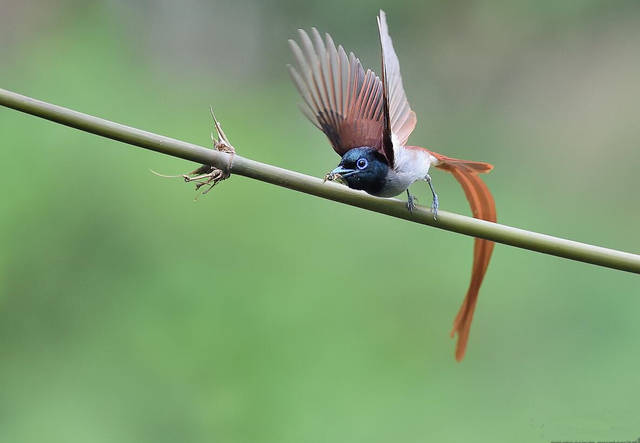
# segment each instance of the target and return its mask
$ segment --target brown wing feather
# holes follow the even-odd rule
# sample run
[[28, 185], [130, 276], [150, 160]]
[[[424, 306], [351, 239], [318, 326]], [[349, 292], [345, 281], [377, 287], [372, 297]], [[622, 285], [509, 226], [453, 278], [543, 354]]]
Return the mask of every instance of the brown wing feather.
[[[494, 199], [488, 188], [478, 174], [488, 172], [494, 167], [487, 163], [466, 161], [447, 157], [431, 151], [431, 153], [441, 162], [436, 166], [451, 173], [461, 185], [471, 208], [474, 217], [480, 219], [496, 223], [497, 217]], [[464, 356], [479, 292], [484, 276], [488, 267], [494, 246], [494, 242], [476, 238], [474, 244], [474, 255], [470, 285], [464, 300], [456, 317], [451, 335], [458, 334], [458, 339], [456, 347], [456, 358], [459, 362]]]
[[404, 90], [401, 77], [399, 61], [394, 49], [392, 41], [389, 35], [386, 19], [386, 14], [381, 9], [378, 19], [378, 25], [383, 57], [383, 77], [387, 90], [389, 106], [389, 111], [390, 129], [398, 138], [402, 146], [406, 145], [408, 139], [416, 125], [417, 119], [415, 114], [411, 109]]
[[297, 62], [297, 68], [289, 66], [290, 73], [303, 100], [302, 111], [309, 120], [326, 134], [336, 152], [341, 156], [353, 147], [368, 146], [377, 149], [384, 154], [383, 143], [383, 106], [384, 102], [382, 81], [370, 70], [365, 71], [360, 62], [352, 52], [348, 57], [342, 46], [337, 47], [327, 33], [324, 42], [314, 27], [310, 37], [304, 30], [299, 30], [300, 44], [293, 40], [288, 40]]
[[381, 74], [383, 93], [383, 137], [382, 142], [384, 153], [392, 166], [394, 163], [394, 149], [392, 135], [391, 122], [389, 108], [389, 87], [387, 77], [387, 67], [385, 61], [385, 40], [382, 29], [381, 19], [379, 16], [377, 20], [380, 33], [382, 58], [381, 69]]

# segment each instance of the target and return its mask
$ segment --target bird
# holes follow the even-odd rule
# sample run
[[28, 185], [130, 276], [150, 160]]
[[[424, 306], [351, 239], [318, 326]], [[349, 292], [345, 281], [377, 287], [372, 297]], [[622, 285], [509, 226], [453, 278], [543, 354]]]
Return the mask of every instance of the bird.
[[[497, 222], [495, 200], [479, 174], [490, 172], [494, 167], [489, 163], [464, 160], [447, 156], [426, 148], [406, 144], [416, 125], [417, 118], [407, 99], [401, 78], [399, 61], [389, 34], [385, 11], [380, 10], [377, 20], [382, 57], [380, 76], [370, 69], [366, 70], [352, 51], [348, 54], [341, 44], [337, 46], [329, 34], [325, 34], [324, 40], [315, 27], [308, 33], [302, 29], [298, 30], [300, 43], [290, 38], [289, 43], [297, 66], [288, 65], [289, 73], [302, 98], [300, 107], [305, 116], [325, 134], [336, 153], [341, 157], [339, 165], [325, 176], [325, 180], [339, 180], [349, 187], [379, 197], [392, 197], [407, 192], [407, 210], [413, 212], [417, 201], [408, 188], [416, 181], [426, 181], [432, 193], [431, 208], [435, 221], [440, 203], [429, 172], [431, 166], [452, 174], [462, 187], [474, 217], [491, 222]], [[480, 288], [489, 264], [494, 246], [492, 241], [475, 238], [471, 279], [466, 295], [454, 321], [450, 337], [458, 337], [455, 352], [456, 361], [461, 361], [465, 355], [472, 321]]]

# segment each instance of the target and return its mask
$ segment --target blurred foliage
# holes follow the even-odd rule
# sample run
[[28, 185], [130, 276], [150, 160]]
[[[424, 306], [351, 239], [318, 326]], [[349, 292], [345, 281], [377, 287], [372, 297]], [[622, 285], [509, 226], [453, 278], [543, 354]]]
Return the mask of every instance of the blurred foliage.
[[[448, 333], [469, 281], [472, 241], [468, 238], [407, 223], [234, 176], [194, 204], [192, 186], [150, 175], [148, 168], [167, 173], [183, 173], [194, 166], [4, 109], [0, 111], [2, 197], [0, 201], [0, 442], [135, 442], [214, 441], [237, 442], [632, 440], [640, 435], [637, 419], [640, 290], [636, 276], [498, 245], [482, 291], [465, 362], [456, 364]], [[387, 10], [408, 93], [420, 122], [410, 141], [453, 156], [492, 162], [497, 168], [486, 178], [497, 199], [501, 223], [636, 252], [640, 250], [636, 172], [640, 163], [640, 82], [640, 9], [637, 2], [395, 2], [377, 5]], [[375, 68], [379, 65], [375, 21], [377, 8], [365, 1], [165, 2], [111, 0], [106, 2], [1, 0], [0, 5], [0, 87], [201, 145], [210, 143], [208, 105], [212, 102], [228, 135], [243, 156], [320, 176], [338, 162], [324, 138], [298, 112], [284, 64], [291, 62], [286, 43], [298, 27], [318, 26]], [[469, 213], [462, 193], [449, 176], [433, 174], [443, 209]], [[422, 203], [430, 203], [427, 187], [415, 187]]]

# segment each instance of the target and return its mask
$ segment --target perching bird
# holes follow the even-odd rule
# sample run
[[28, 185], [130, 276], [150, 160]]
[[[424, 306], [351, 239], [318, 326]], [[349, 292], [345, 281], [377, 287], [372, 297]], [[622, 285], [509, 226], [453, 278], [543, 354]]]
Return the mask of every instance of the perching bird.
[[[416, 124], [416, 116], [409, 106], [402, 84], [398, 59], [388, 32], [385, 13], [381, 11], [377, 18], [382, 52], [382, 69], [380, 78], [371, 70], [366, 71], [352, 52], [348, 56], [342, 46], [337, 47], [327, 33], [324, 41], [316, 29], [312, 27], [311, 36], [299, 29], [301, 46], [293, 40], [289, 41], [299, 68], [289, 67], [290, 73], [304, 101], [301, 109], [311, 122], [325, 133], [335, 150], [342, 158], [338, 166], [325, 177], [331, 180], [339, 177], [351, 188], [361, 190], [376, 196], [391, 197], [407, 191], [409, 211], [413, 211], [416, 201], [407, 188], [418, 180], [428, 181], [433, 197], [432, 210], [435, 218], [437, 214], [438, 198], [432, 186], [429, 170], [431, 165], [452, 173], [463, 188], [475, 218], [496, 222], [496, 213], [494, 200], [487, 187], [477, 174], [489, 172], [493, 168], [491, 164], [451, 158], [421, 147], [405, 145]], [[471, 281], [466, 296], [455, 320], [451, 335], [459, 334], [455, 354], [458, 361], [463, 358], [479, 290], [490, 260], [494, 243], [483, 239], [475, 239]]]

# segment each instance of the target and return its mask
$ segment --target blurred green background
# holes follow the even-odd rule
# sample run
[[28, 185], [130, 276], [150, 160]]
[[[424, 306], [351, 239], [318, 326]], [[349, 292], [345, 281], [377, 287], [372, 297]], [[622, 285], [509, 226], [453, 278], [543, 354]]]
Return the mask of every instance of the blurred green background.
[[[472, 239], [393, 219], [235, 176], [195, 203], [192, 186], [151, 175], [149, 168], [169, 174], [193, 170], [192, 164], [93, 136], [6, 109], [0, 111], [0, 442], [353, 442], [628, 440], [639, 438], [640, 290], [638, 276], [498, 245], [481, 292], [466, 359], [456, 364], [449, 330], [469, 282]], [[300, 28], [317, 26], [377, 69], [380, 60], [375, 16], [379, 7], [385, 8], [418, 125], [410, 141], [452, 156], [491, 162], [496, 168], [486, 179], [498, 203], [499, 221], [514, 226], [639, 253], [640, 249], [637, 172], [640, 165], [640, 3], [633, 1], [422, 2], [300, 1], [40, 1], [0, 0], [0, 87], [196, 144], [209, 145], [209, 104], [213, 104], [232, 142], [244, 156], [320, 177], [338, 161], [324, 137], [297, 111], [298, 98], [284, 66], [292, 60], [286, 42]], [[443, 209], [469, 214], [463, 194], [451, 176], [435, 171], [433, 175]], [[431, 202], [426, 186], [415, 186], [422, 204]]]

